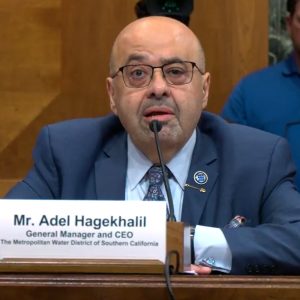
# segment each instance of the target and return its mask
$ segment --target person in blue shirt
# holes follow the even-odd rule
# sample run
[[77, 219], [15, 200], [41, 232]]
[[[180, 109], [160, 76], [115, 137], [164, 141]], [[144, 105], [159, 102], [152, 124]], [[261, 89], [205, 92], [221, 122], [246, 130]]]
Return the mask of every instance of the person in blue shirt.
[[300, 0], [287, 0], [287, 7], [288, 15], [286, 19], [287, 29], [290, 35], [293, 45], [293, 52], [284, 60], [275, 65], [263, 69], [247, 76], [240, 81], [231, 94], [221, 113], [224, 118], [230, 122], [238, 123], [261, 129], [273, 133], [283, 136], [288, 140], [291, 148], [293, 158], [298, 170], [298, 174], [296, 177], [296, 185], [300, 191]]

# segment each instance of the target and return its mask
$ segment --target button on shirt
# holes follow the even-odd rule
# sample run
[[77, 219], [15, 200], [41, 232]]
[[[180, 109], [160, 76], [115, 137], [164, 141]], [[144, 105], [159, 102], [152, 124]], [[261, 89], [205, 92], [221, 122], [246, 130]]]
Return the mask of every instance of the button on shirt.
[[[231, 268], [231, 252], [224, 236], [221, 230], [217, 228], [202, 226], [197, 225], [195, 231], [195, 236], [194, 240], [195, 250], [195, 259], [196, 263], [200, 263], [208, 258], [213, 258], [215, 263], [212, 267], [225, 272], [229, 272]], [[177, 222], [181, 220], [182, 209], [184, 194], [184, 186], [186, 182], [193, 152], [196, 141], [196, 131], [194, 130], [193, 134], [181, 150], [167, 163], [167, 166], [173, 175], [169, 179], [171, 193], [173, 197], [175, 218], [176, 217]], [[149, 169], [153, 164], [133, 143], [130, 137], [128, 135], [128, 161], [125, 196], [127, 201], [134, 200], [142, 200], [147, 192], [148, 188], [148, 183], [145, 175]], [[163, 185], [162, 190], [166, 200], [167, 199], [165, 187]]]

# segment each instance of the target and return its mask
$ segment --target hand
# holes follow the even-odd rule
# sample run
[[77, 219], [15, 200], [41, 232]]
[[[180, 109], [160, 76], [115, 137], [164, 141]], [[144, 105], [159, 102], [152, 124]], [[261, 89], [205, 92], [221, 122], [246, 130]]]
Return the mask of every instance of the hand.
[[213, 270], [209, 267], [198, 265], [196, 265], [192, 264], [191, 266], [191, 270], [195, 272], [199, 275], [209, 275], [212, 271]]

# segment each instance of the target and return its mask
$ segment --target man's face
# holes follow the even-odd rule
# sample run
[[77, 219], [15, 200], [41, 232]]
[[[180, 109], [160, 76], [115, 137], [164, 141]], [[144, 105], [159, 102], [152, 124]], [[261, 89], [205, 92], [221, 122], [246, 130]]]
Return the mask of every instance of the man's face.
[[[163, 76], [161, 69], [155, 69], [152, 80], [148, 86], [141, 88], [131, 88], [124, 85], [121, 71], [114, 79], [108, 78], [107, 83], [112, 111], [119, 117], [123, 125], [131, 137], [136, 146], [142, 149], [148, 145], [154, 144], [153, 135], [149, 128], [149, 123], [155, 119], [161, 121], [164, 126], [159, 134], [162, 147], [174, 147], [180, 149], [191, 135], [199, 120], [202, 110], [206, 107], [209, 87], [209, 74], [202, 75], [195, 67], [191, 83], [180, 85], [169, 85]], [[200, 65], [198, 44], [191, 32], [182, 25], [174, 28], [174, 24], [170, 27], [167, 19], [165, 23], [160, 21], [148, 25], [143, 23], [130, 29], [122, 35], [118, 42], [115, 57], [115, 71], [122, 66], [130, 64], [145, 64], [153, 66], [161, 66], [167, 62], [178, 61], [191, 61]]]
[[300, 1], [298, 1], [296, 5], [295, 13], [291, 16], [288, 16], [287, 19], [287, 28], [294, 46], [295, 51], [300, 55]]

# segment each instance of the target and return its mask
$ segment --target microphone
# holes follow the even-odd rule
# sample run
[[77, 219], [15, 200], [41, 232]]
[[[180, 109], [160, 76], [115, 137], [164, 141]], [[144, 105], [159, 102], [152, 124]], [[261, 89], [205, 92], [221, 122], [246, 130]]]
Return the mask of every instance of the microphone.
[[155, 140], [156, 146], [157, 151], [163, 175], [163, 180], [166, 191], [169, 209], [169, 212], [168, 221], [172, 221], [176, 222], [174, 211], [173, 199], [170, 190], [170, 188], [167, 173], [165, 167], [164, 161], [160, 146], [158, 134], [161, 130], [163, 126], [161, 122], [157, 120], [152, 120], [149, 125], [150, 130], [154, 133]]

